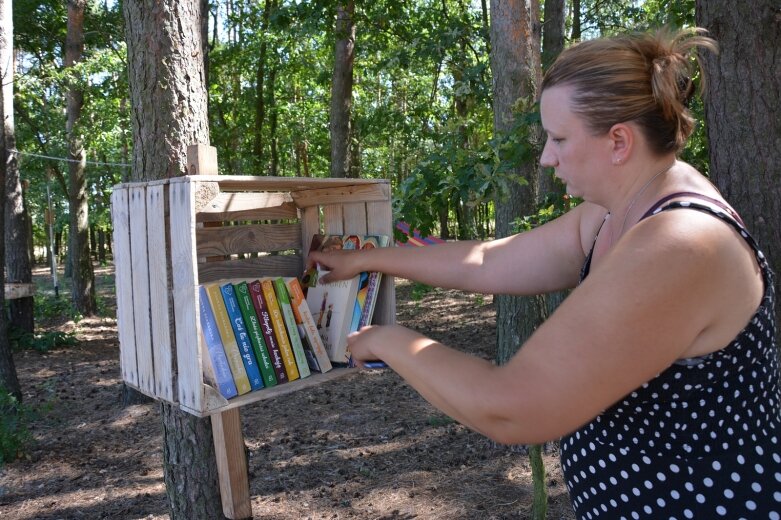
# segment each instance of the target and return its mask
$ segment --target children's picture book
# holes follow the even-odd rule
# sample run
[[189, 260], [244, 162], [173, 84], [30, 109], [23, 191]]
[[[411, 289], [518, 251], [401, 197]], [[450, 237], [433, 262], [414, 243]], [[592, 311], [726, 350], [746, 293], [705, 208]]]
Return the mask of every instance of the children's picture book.
[[277, 300], [272, 281], [271, 279], [261, 279], [261, 288], [264, 301], [269, 312], [274, 332], [282, 357], [289, 382], [301, 378], [297, 365], [286, 329], [281, 309]]
[[260, 370], [264, 385], [270, 387], [277, 385], [277, 378], [267, 346], [261, 330], [261, 326], [253, 305], [247, 282], [234, 283], [234, 290], [239, 306]]
[[253, 306], [258, 317], [262, 335], [264, 339], [269, 352], [277, 380], [279, 384], [288, 382], [288, 377], [284, 365], [281, 352], [279, 348], [273, 328], [271, 317], [262, 294], [261, 282], [256, 280], [248, 283], [248, 286]]
[[264, 387], [263, 381], [246, 326], [244, 322], [234, 290], [232, 283], [227, 283], [220, 286], [220, 288], [226, 308], [241, 356], [252, 390], [260, 389]]
[[287, 277], [285, 280], [290, 298], [292, 308], [301, 339], [304, 344], [305, 353], [310, 364], [310, 369], [323, 373], [333, 369], [326, 348], [318, 332], [314, 318], [307, 303], [302, 287], [298, 279], [294, 277]]
[[206, 285], [206, 291], [211, 308], [214, 314], [215, 319], [224, 350], [227, 358], [231, 373], [239, 395], [242, 395], [251, 391], [251, 387], [237, 342], [232, 328], [219, 285], [215, 283]]
[[[359, 287], [350, 328], [350, 332], [354, 332], [366, 325], [370, 325], [377, 299], [382, 273], [378, 272], [365, 272], [360, 274]], [[343, 238], [344, 249], [371, 249], [381, 247], [387, 247], [389, 243], [389, 237], [384, 235], [344, 235]]]
[[288, 335], [295, 360], [301, 378], [307, 377], [311, 374], [297, 326], [294, 314], [291, 305], [287, 287], [283, 278], [277, 277], [272, 281], [277, 299]]
[[228, 362], [219, 333], [213, 311], [209, 302], [206, 290], [203, 286], [199, 286], [199, 296], [200, 326], [203, 337], [211, 363], [211, 368], [215, 384], [220, 393], [225, 399], [229, 399], [238, 395], [237, 389], [232, 376]]

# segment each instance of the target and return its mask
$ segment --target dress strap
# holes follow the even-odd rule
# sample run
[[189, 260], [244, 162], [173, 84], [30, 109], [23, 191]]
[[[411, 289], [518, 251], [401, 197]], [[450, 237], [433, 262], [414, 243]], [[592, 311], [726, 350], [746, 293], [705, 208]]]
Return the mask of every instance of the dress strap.
[[717, 199], [695, 192], [677, 192], [667, 195], [659, 200], [639, 219], [642, 220], [656, 213], [659, 208], [668, 201], [672, 199], [682, 197], [697, 198], [711, 203], [721, 208], [736, 220], [741, 226], [746, 227], [740, 216], [729, 206]]

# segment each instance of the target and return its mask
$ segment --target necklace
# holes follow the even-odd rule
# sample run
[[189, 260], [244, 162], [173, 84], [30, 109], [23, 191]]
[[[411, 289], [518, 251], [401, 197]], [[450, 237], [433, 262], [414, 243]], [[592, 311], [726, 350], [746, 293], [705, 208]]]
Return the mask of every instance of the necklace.
[[[653, 175], [639, 190], [632, 199], [628, 205], [619, 231], [618, 236], [620, 237], [624, 230], [628, 216], [636, 202], [643, 193], [653, 182], [656, 178], [669, 171], [675, 164], [677, 160], [675, 160], [663, 169]], [[611, 227], [610, 246], [612, 246], [614, 242], [614, 232]]]

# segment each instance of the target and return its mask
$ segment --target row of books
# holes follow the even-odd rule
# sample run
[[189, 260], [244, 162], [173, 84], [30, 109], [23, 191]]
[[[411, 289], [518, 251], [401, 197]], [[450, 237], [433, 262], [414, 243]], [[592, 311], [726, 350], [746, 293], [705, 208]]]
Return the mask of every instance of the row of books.
[[312, 371], [327, 372], [333, 367], [308, 305], [299, 279], [278, 277], [247, 281], [207, 284], [199, 286], [199, 300], [201, 329], [211, 364], [205, 363], [208, 377], [226, 399], [309, 376]]

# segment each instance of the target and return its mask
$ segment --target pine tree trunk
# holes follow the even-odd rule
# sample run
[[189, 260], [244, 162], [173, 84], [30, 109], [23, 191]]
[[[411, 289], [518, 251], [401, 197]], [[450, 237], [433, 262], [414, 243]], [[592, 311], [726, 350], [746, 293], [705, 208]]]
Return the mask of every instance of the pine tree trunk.
[[542, 56], [542, 65], [545, 70], [550, 66], [563, 49], [565, 40], [565, 0], [546, 0], [544, 3], [544, 12]]
[[[14, 90], [13, 25], [10, 17], [0, 29], [0, 78], [2, 78], [2, 97], [3, 145], [6, 151], [5, 176], [4, 216], [5, 220], [5, 282], [32, 283], [32, 259], [29, 246], [30, 232], [29, 218], [26, 210], [17, 155], [8, 151], [16, 149], [15, 125], [13, 103]], [[34, 301], [32, 297], [12, 300], [9, 303], [10, 325], [30, 333], [34, 332]], [[12, 1], [8, 0], [4, 3], [10, 5]]]
[[[133, 152], [131, 179], [135, 181], [181, 176], [186, 173], [187, 147], [192, 144], [209, 142], [206, 89], [204, 82], [200, 24], [201, 16], [201, 0], [125, 0], [124, 9], [128, 50], [129, 83], [132, 106]], [[207, 519], [223, 518], [210, 420], [195, 417], [167, 404], [162, 404], [161, 410], [164, 439], [164, 464], [171, 520], [202, 518]]]
[[256, 71], [256, 93], [255, 116], [255, 132], [253, 148], [256, 169], [259, 175], [263, 170], [263, 151], [264, 147], [263, 138], [263, 128], [265, 120], [265, 100], [264, 85], [267, 56], [267, 39], [268, 29], [272, 0], [266, 0], [261, 21], [261, 32], [262, 38]]
[[[72, 283], [71, 295], [74, 306], [82, 315], [93, 315], [96, 309], [93, 267], [90, 256], [89, 241], [88, 194], [86, 176], [86, 158], [81, 131], [78, 127], [84, 96], [80, 88], [72, 84], [67, 91], [67, 117], [66, 128], [69, 144], [69, 210], [70, 220], [69, 253]], [[84, 47], [84, 33], [83, 28], [86, 0], [69, 0], [65, 58], [65, 68], [72, 67], [81, 60]]]
[[350, 148], [351, 130], [350, 126], [351, 116], [353, 76], [355, 33], [354, 16], [355, 11], [354, 0], [347, 0], [345, 4], [340, 2], [337, 8], [335, 59], [331, 93], [330, 116], [331, 158], [330, 173], [331, 177], [345, 178], [350, 176]]
[[[722, 0], [696, 0], [696, 25], [706, 28], [720, 46], [719, 54], [704, 53], [705, 78], [708, 86], [705, 107], [710, 158], [710, 175], [727, 200], [735, 207], [767, 256], [774, 271], [781, 274], [781, 150], [781, 51], [781, 13], [777, 0], [747, 0], [739, 3]], [[781, 294], [781, 277], [775, 280], [777, 294]], [[777, 319], [781, 321], [781, 308], [776, 307]]]

